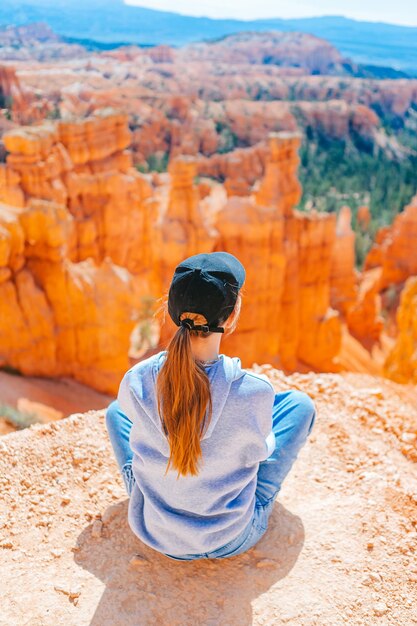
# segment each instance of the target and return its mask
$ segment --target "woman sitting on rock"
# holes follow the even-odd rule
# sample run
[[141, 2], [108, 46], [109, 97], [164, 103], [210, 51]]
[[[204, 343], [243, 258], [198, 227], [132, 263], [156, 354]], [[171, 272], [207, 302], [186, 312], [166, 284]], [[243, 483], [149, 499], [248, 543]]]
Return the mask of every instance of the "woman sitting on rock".
[[168, 296], [168, 312], [178, 329], [166, 350], [134, 365], [125, 375], [120, 385], [118, 399], [109, 405], [106, 416], [107, 429], [129, 496], [128, 521], [132, 530], [145, 544], [175, 560], [229, 557], [240, 554], [252, 547], [265, 533], [274, 502], [284, 480], [311, 431], [315, 418], [315, 407], [307, 394], [292, 390], [276, 394], [267, 377], [242, 369], [239, 358], [219, 354], [221, 335], [234, 332], [241, 307], [241, 289], [245, 279], [245, 269], [234, 256], [225, 252], [195, 255], [183, 261], [175, 270]]

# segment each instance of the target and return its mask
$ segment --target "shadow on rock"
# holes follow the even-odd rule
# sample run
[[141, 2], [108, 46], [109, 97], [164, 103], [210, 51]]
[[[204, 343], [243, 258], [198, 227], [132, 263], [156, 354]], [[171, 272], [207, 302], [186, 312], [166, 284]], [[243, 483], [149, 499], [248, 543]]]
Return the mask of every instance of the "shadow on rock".
[[221, 624], [244, 626], [252, 624], [252, 611], [251, 602], [288, 574], [296, 562], [304, 541], [304, 529], [300, 518], [294, 515], [277, 502], [270, 518], [268, 530], [256, 545], [244, 554], [220, 560], [203, 560], [184, 562], [174, 561], [144, 545], [131, 531], [127, 521], [128, 500], [108, 507], [102, 515], [103, 524], [100, 537], [97, 531], [97, 522], [86, 527], [78, 538], [79, 550], [74, 554], [76, 563], [103, 581], [106, 586], [91, 622], [91, 626], [196, 626], [217, 626]]

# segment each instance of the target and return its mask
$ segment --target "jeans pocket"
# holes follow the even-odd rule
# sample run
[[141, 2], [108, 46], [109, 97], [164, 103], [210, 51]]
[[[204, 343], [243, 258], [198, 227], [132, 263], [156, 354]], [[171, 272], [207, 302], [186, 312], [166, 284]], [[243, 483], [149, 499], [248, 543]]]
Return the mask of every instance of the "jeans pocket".
[[273, 509], [275, 497], [264, 503], [257, 501], [255, 508], [255, 514], [256, 522], [260, 531], [266, 531], [268, 526], [269, 518]]
[[161, 553], [165, 556], [171, 559], [171, 560], [180, 561], [188, 561], [200, 559], [205, 558], [205, 554], [204, 553], [180, 557], [181, 556], [175, 556], [165, 553]]

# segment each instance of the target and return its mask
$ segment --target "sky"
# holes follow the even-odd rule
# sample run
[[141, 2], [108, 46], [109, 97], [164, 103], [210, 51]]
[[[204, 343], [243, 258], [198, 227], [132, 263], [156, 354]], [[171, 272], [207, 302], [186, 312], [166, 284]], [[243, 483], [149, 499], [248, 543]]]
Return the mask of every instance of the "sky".
[[135, 4], [144, 7], [197, 16], [205, 16], [217, 18], [253, 19], [275, 17], [285, 18], [298, 17], [307, 17], [329, 15], [339, 15], [363, 21], [377, 21], [410, 26], [417, 26], [417, 0], [296, 0], [242, 0], [125, 0], [126, 4]]

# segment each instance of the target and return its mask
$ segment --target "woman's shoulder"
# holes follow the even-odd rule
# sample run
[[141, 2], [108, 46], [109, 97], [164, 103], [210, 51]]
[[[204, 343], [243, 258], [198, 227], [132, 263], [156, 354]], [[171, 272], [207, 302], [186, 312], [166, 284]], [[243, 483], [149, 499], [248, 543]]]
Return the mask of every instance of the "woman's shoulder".
[[137, 375], [141, 375], [151, 370], [159, 367], [166, 355], [166, 351], [160, 351], [134, 364], [125, 374]]
[[264, 374], [256, 372], [252, 370], [241, 367], [241, 362], [239, 357], [224, 357], [234, 363], [234, 382], [239, 388], [243, 388], [249, 392], [247, 393], [268, 395], [275, 394], [274, 388], [269, 378]]
[[256, 373], [252, 371], [248, 370], [244, 370], [247, 378], [251, 383], [251, 384], [260, 389], [267, 390], [274, 392], [274, 388], [269, 378], [264, 374], [260, 373]]
[[128, 369], [122, 378], [119, 388], [119, 393], [129, 393], [133, 391], [136, 394], [142, 395], [147, 387], [148, 388], [154, 384], [156, 376], [165, 355], [165, 351], [161, 351], [161, 352], [154, 354], [147, 358], [139, 361]]

